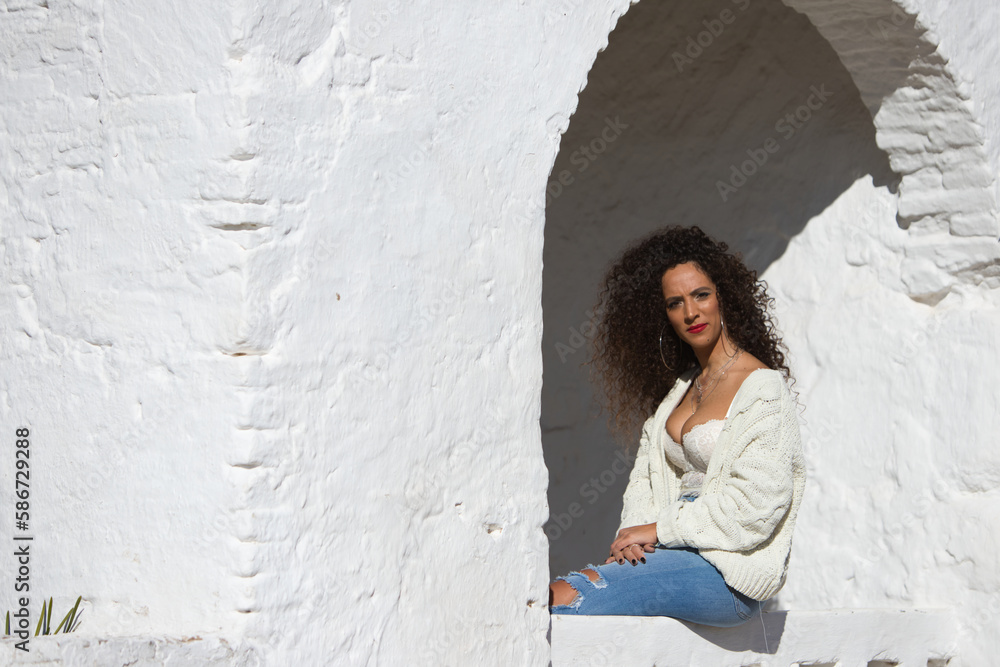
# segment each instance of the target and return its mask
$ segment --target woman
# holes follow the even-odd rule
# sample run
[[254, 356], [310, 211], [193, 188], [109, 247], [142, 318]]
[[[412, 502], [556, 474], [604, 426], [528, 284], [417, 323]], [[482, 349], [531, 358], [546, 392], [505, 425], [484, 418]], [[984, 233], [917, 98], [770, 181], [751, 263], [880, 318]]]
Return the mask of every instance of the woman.
[[606, 562], [557, 579], [550, 587], [551, 613], [602, 615], [663, 615], [715, 626], [737, 626], [760, 612], [761, 602], [775, 595], [784, 583], [793, 530], [805, 479], [795, 402], [785, 382], [790, 375], [767, 307], [771, 304], [763, 282], [720, 242], [715, 242], [697, 228], [670, 227], [629, 248], [605, 276], [594, 357], [618, 431], [626, 431], [647, 416], [625, 495], [620, 527]]

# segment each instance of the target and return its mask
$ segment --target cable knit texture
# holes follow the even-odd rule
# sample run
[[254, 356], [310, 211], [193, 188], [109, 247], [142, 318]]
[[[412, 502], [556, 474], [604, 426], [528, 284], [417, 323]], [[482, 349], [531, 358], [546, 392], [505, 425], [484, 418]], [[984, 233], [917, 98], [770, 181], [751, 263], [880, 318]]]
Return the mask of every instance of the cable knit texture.
[[687, 390], [695, 373], [687, 373], [679, 379], [643, 427], [639, 448], [624, 497], [621, 528], [656, 522], [657, 539], [667, 547], [692, 546], [721, 572], [728, 585], [753, 599], [764, 600], [776, 594], [785, 582], [794, 526], [804, 487], [805, 472], [795, 403], [780, 373], [767, 368], [752, 372], [739, 388], [706, 472], [700, 496], [692, 502], [678, 501], [682, 471], [668, 462], [665, 455], [666, 421]]

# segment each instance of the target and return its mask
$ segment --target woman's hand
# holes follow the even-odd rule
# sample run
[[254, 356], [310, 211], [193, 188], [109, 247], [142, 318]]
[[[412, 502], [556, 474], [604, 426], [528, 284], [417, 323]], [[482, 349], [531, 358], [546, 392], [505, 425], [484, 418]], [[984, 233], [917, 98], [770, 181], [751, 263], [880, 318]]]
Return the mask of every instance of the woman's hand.
[[620, 530], [616, 538], [611, 544], [610, 555], [605, 564], [615, 561], [622, 564], [627, 560], [634, 566], [640, 562], [645, 563], [644, 553], [653, 553], [657, 542], [656, 523], [627, 527]]

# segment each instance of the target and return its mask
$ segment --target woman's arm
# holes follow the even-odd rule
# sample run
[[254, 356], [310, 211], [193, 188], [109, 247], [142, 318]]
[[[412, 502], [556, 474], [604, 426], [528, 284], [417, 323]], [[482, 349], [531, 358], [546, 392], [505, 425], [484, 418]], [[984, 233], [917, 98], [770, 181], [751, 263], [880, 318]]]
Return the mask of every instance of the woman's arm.
[[655, 508], [649, 474], [649, 450], [652, 439], [650, 431], [654, 420], [651, 416], [644, 424], [636, 457], [623, 498], [623, 507], [620, 525], [620, 530], [632, 526], [653, 521]]
[[639, 560], [645, 561], [642, 554], [653, 551], [656, 541], [655, 523], [648, 523], [654, 518], [655, 508], [650, 478], [649, 461], [651, 442], [655, 442], [651, 432], [654, 421], [652, 417], [644, 424], [636, 457], [623, 498], [623, 508], [619, 530], [610, 548], [610, 555], [604, 563], [615, 561], [622, 563], [626, 559], [635, 564]]

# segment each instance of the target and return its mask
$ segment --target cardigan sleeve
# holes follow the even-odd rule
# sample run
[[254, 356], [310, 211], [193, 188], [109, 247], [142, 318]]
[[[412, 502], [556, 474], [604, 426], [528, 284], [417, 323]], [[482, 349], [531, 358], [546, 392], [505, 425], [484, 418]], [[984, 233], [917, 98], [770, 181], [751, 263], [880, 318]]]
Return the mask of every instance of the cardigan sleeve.
[[636, 457], [623, 498], [623, 507], [619, 529], [652, 522], [655, 520], [654, 503], [649, 473], [649, 460], [652, 437], [650, 432], [655, 418], [651, 417], [644, 424]]
[[770, 538], [791, 505], [793, 493], [795, 460], [800, 454], [800, 436], [793, 402], [782, 380], [764, 386], [754, 401], [734, 418], [731, 448], [718, 473], [711, 481], [707, 479], [702, 494], [693, 502], [675, 501], [662, 510], [657, 521], [657, 537], [666, 546], [687, 546], [699, 549], [719, 549], [729, 551], [745, 551], [753, 549]]

